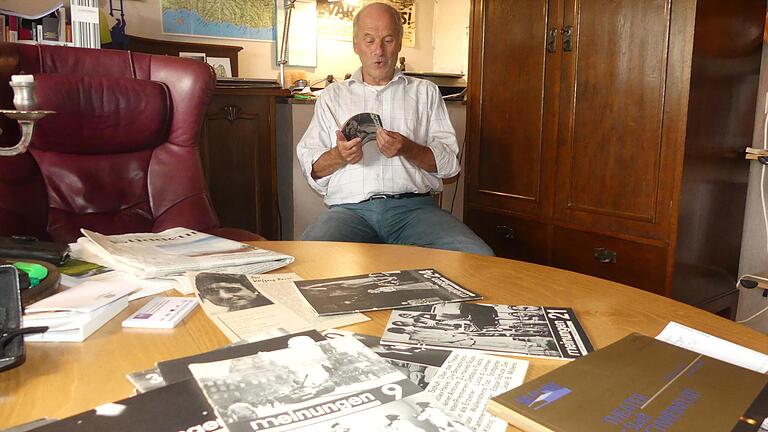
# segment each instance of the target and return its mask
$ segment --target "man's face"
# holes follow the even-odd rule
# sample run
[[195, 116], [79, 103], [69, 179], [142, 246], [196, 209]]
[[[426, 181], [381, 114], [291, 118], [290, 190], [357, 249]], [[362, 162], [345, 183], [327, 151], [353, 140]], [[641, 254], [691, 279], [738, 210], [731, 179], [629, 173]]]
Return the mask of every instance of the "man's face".
[[396, 64], [401, 47], [401, 38], [389, 12], [383, 7], [372, 6], [363, 11], [358, 20], [358, 26], [353, 43], [354, 51], [360, 58], [364, 82], [373, 85], [386, 85], [394, 75]]
[[240, 284], [235, 282], [227, 282], [224, 281], [211, 284], [210, 288], [217, 294], [209, 300], [219, 305], [236, 306], [247, 304], [255, 298], [256, 294], [244, 287]]

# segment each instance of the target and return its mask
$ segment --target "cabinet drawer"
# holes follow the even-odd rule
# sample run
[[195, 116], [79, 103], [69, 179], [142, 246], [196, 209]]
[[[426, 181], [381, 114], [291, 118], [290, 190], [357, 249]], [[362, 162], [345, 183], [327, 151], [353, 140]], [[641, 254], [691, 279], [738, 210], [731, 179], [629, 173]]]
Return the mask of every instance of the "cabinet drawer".
[[547, 232], [548, 228], [545, 224], [493, 213], [470, 209], [465, 214], [465, 223], [493, 249], [497, 256], [543, 264], [547, 263], [548, 236]]
[[662, 295], [665, 293], [666, 254], [665, 248], [560, 227], [554, 227], [553, 236], [552, 265], [561, 268], [618, 282]]

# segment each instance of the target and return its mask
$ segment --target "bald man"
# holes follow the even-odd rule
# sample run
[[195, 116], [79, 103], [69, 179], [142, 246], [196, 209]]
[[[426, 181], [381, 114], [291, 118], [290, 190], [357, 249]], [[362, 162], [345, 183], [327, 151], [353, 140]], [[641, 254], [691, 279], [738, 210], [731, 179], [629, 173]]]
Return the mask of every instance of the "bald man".
[[[353, 47], [362, 65], [348, 80], [329, 85], [317, 100], [313, 119], [297, 147], [297, 154], [303, 173], [311, 187], [323, 196], [329, 211], [319, 217], [302, 235], [301, 240], [313, 240], [403, 244], [489, 255], [494, 252], [463, 223], [437, 206], [433, 195], [442, 191], [442, 179], [456, 176], [459, 171], [457, 140], [438, 87], [430, 82], [403, 75], [396, 67], [402, 43], [403, 27], [398, 11], [385, 3], [371, 3], [361, 9], [353, 20]], [[364, 143], [358, 137], [347, 141], [339, 130], [343, 121], [359, 113], [376, 113], [382, 118], [382, 127], [376, 130], [376, 140]]]

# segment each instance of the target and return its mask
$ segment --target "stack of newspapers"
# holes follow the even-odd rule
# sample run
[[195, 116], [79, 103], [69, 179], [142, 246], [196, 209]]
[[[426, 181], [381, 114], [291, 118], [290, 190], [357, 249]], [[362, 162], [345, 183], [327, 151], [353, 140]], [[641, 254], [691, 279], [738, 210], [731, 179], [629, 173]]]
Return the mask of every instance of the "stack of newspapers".
[[141, 280], [161, 279], [170, 280], [171, 284], [166, 289], [172, 287], [185, 294], [191, 293], [192, 289], [185, 274], [189, 272], [206, 271], [243, 274], [267, 272], [288, 265], [295, 259], [291, 256], [263, 249], [250, 245], [185, 228], [173, 228], [157, 233], [139, 233], [108, 236], [82, 229], [83, 236], [73, 246], [73, 256], [84, 261], [96, 263]]

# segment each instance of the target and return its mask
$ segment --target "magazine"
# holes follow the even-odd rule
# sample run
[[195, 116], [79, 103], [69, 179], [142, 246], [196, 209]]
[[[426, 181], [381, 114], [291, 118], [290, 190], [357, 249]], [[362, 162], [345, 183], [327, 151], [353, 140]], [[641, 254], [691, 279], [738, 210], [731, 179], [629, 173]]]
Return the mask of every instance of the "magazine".
[[396, 367], [413, 382], [425, 390], [441, 366], [445, 363], [451, 352], [446, 350], [407, 345], [380, 345], [380, 337], [366, 335], [342, 330], [333, 329], [322, 332], [327, 339], [349, 336], [354, 337], [390, 364]]
[[433, 269], [417, 269], [374, 273], [334, 278], [297, 281], [293, 283], [319, 316], [377, 310], [410, 307], [418, 305], [429, 305], [447, 302], [457, 302], [481, 299], [482, 297], [460, 286]]
[[95, 408], [43, 426], [34, 430], [40, 432], [70, 432], [93, 431], [126, 432], [140, 431], [145, 432], [208, 431], [225, 432], [224, 426], [216, 416], [194, 380], [186, 380], [118, 401], [102, 405]]
[[376, 130], [382, 127], [381, 117], [375, 113], [359, 113], [349, 118], [340, 128], [341, 131], [347, 141], [357, 138], [361, 138], [361, 145], [365, 145], [369, 142], [376, 140]]
[[174, 383], [193, 378], [187, 366], [193, 363], [211, 362], [229, 359], [288, 348], [296, 343], [297, 338], [309, 338], [314, 341], [324, 340], [323, 336], [315, 330], [280, 336], [255, 342], [234, 344], [218, 349], [190, 356], [157, 362], [156, 367], [165, 383]]
[[572, 360], [595, 350], [571, 308], [564, 308], [491, 304], [451, 303], [392, 311], [384, 333], [381, 340], [382, 344], [402, 344], [447, 349], [472, 349], [490, 353], [500, 353], [533, 357], [556, 358]]
[[330, 317], [319, 317], [311, 311], [304, 311], [309, 308], [291, 281], [298, 279], [297, 274], [253, 275], [201, 272], [187, 274], [193, 282], [194, 290], [205, 312], [214, 323], [231, 341], [258, 338], [265, 332], [273, 332], [278, 330], [285, 334], [310, 329], [325, 329], [330, 327], [347, 325], [368, 320], [364, 314], [349, 314]]
[[295, 343], [286, 349], [211, 363], [189, 365], [190, 370], [217, 414], [230, 432], [265, 430], [276, 432], [289, 430], [320, 431], [423, 430], [436, 432], [446, 430], [433, 422], [451, 425], [456, 431], [469, 432], [467, 428], [445, 415], [442, 409], [430, 396], [354, 338], [344, 337], [318, 342]]
[[83, 229], [84, 237], [78, 239], [78, 243], [103, 261], [98, 263], [114, 269], [126, 272], [142, 278], [151, 278], [182, 274], [188, 271], [198, 271], [237, 266], [249, 266], [249, 273], [266, 272], [290, 264], [295, 259], [290, 256], [262, 249], [246, 244], [185, 228], [173, 228], [157, 233], [139, 233], [107, 236]]

